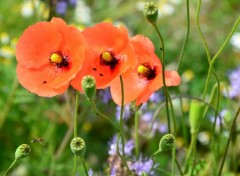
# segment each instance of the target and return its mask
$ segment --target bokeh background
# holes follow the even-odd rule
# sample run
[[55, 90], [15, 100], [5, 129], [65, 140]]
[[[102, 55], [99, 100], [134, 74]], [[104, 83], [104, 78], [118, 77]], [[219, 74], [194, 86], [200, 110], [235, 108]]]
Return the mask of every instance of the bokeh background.
[[[15, 149], [22, 143], [31, 144], [32, 152], [29, 158], [20, 161], [12, 172], [12, 176], [39, 175], [70, 175], [72, 168], [73, 159], [69, 144], [73, 131], [72, 120], [74, 108], [74, 90], [70, 89], [65, 94], [50, 98], [39, 97], [30, 93], [17, 83], [16, 70], [15, 47], [19, 37], [28, 26], [40, 21], [49, 21], [49, 15], [61, 17], [69, 24], [73, 24], [81, 30], [87, 27], [103, 21], [109, 21], [116, 25], [123, 24], [128, 28], [130, 37], [140, 33], [150, 38], [156, 46], [156, 52], [160, 57], [160, 42], [155, 31], [145, 19], [142, 12], [145, 1], [135, 0], [57, 0], [9, 0], [5, 1], [1, 0], [0, 5], [0, 175], [4, 172], [13, 160]], [[80, 99], [79, 130], [79, 136], [85, 139], [87, 146], [86, 159], [88, 167], [98, 174], [107, 172], [109, 144], [116, 132], [112, 126], [107, 121], [96, 116], [85, 98], [82, 94]], [[196, 26], [197, 1], [190, 1], [190, 34], [181, 66], [178, 71], [182, 78], [181, 91], [183, 95], [197, 97], [202, 95], [205, 84], [208, 68], [208, 63], [204, 48]], [[186, 15], [186, 0], [160, 0], [154, 2], [158, 3], [159, 11], [158, 26], [164, 39], [166, 52], [166, 65], [168, 69], [176, 69], [187, 28]], [[217, 52], [231, 30], [240, 12], [240, 4], [239, 0], [218, 1], [214, 0], [203, 0], [200, 15], [200, 24], [212, 56]], [[158, 147], [159, 140], [166, 132], [166, 116], [164, 106], [153, 122], [152, 116], [161, 103], [163, 94], [160, 89], [145, 106], [141, 111], [141, 122], [140, 126], [141, 134], [141, 153], [143, 157], [150, 156]], [[220, 80], [226, 87], [231, 86], [229, 74], [240, 66], [240, 25], [233, 35], [229, 43], [220, 55], [214, 66], [216, 72]], [[180, 113], [179, 104], [177, 100], [173, 102], [176, 107], [176, 113], [178, 125], [176, 140], [180, 155], [178, 156], [180, 161], [185, 156], [185, 149], [189, 144], [189, 136], [188, 113], [190, 101], [187, 97], [184, 101], [184, 114]], [[119, 108], [112, 101], [107, 89], [97, 92], [96, 103], [98, 108], [117, 122]], [[208, 117], [204, 122], [198, 142], [200, 153], [206, 161], [210, 154], [209, 144], [213, 112], [209, 112]], [[125, 130], [127, 138], [131, 139], [133, 135], [133, 116], [130, 105], [125, 110]], [[162, 154], [158, 159], [160, 168], [169, 168], [170, 154]], [[239, 162], [230, 167], [233, 162], [229, 161], [225, 173], [230, 174], [240, 166]], [[237, 97], [229, 102], [233, 105], [231, 111], [239, 104], [240, 91]], [[220, 109], [228, 108], [229, 100], [222, 98]], [[45, 139], [40, 143], [33, 143], [29, 141], [40, 137]], [[171, 96], [177, 96], [176, 89], [170, 88]], [[185, 121], [186, 133], [184, 133], [180, 121]], [[240, 152], [236, 149], [232, 154], [238, 156]], [[236, 78], [235, 82], [240, 88], [240, 80]], [[155, 128], [151, 129], [149, 124], [156, 123]], [[214, 86], [214, 79], [211, 79], [211, 86]], [[224, 126], [226, 133], [230, 126]], [[82, 172], [79, 162], [78, 172]]]

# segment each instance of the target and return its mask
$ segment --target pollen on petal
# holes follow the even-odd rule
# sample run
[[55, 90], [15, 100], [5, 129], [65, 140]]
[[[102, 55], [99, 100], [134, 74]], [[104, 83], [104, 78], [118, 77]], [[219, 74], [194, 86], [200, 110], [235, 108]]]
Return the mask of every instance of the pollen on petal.
[[107, 62], [111, 62], [112, 60], [112, 56], [110, 52], [106, 51], [104, 52], [103, 52], [101, 57], [103, 60]]
[[61, 63], [63, 60], [62, 56], [60, 54], [54, 53], [50, 56], [50, 61], [54, 63]]

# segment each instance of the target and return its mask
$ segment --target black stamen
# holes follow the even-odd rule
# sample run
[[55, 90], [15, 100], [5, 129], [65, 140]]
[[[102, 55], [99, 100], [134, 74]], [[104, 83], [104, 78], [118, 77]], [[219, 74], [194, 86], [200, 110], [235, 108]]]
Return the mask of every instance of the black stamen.
[[109, 66], [111, 70], [113, 70], [119, 62], [119, 60], [115, 57], [113, 53], [108, 51], [111, 55], [112, 59], [110, 62], [106, 61], [107, 60], [102, 59], [102, 53], [100, 56], [100, 64], [105, 66]]

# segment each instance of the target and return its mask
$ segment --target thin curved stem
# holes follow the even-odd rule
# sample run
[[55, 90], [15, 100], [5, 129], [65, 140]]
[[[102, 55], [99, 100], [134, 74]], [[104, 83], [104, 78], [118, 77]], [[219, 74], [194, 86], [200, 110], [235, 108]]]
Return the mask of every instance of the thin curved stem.
[[138, 136], [139, 123], [138, 110], [136, 110], [135, 113], [135, 118], [134, 122], [135, 126], [135, 155], [138, 160], [139, 157], [139, 134]]
[[75, 103], [74, 118], [74, 137], [77, 137], [77, 132], [78, 120], [77, 115], [78, 117], [78, 112], [79, 98], [80, 95], [78, 91], [76, 91]]
[[176, 149], [175, 144], [172, 148], [172, 176], [175, 176], [175, 167], [176, 153]]
[[76, 176], [76, 172], [77, 162], [77, 157], [78, 156], [74, 155], [74, 159], [73, 172], [72, 176]]
[[4, 123], [8, 113], [11, 107], [11, 103], [12, 104], [15, 93], [19, 84], [18, 83], [17, 77], [15, 77], [14, 81], [13, 79], [12, 87], [6, 102], [0, 115], [0, 129], [1, 129]]
[[84, 169], [85, 175], [88, 176], [89, 176], [88, 172], [84, 158], [81, 156], [80, 157], [80, 158], [82, 162]]
[[184, 176], [183, 171], [182, 173], [181, 167], [176, 157], [175, 160], [175, 161], [178, 169], [181, 176]]
[[[207, 77], [204, 91], [204, 98], [205, 98], [207, 90], [208, 84], [209, 84], [210, 76], [213, 70], [213, 66], [216, 60], [220, 54], [227, 44], [231, 38], [233, 34], [240, 22], [240, 16], [239, 16], [232, 29], [225, 41], [217, 52], [213, 57], [210, 63], [210, 64]], [[202, 0], [198, 0], [200, 1]]]
[[180, 55], [178, 63], [178, 65], [177, 69], [178, 71], [181, 65], [185, 50], [189, 36], [190, 27], [190, 23], [189, 8], [189, 0], [186, 0], [186, 5], [187, 13], [186, 17], [187, 21], [187, 30], [185, 38], [182, 49]]
[[121, 91], [121, 96], [122, 98], [121, 103], [120, 118], [119, 130], [120, 130], [117, 141], [117, 147], [119, 144], [119, 138], [121, 135], [122, 141], [121, 140], [122, 144], [122, 153], [123, 157], [125, 155], [124, 152], [125, 154], [124, 150], [124, 136], [120, 134], [123, 134], [123, 120], [124, 116], [123, 118], [124, 104], [124, 86], [122, 76], [120, 75]]
[[162, 55], [162, 59], [160, 59], [162, 63], [162, 72], [163, 78], [164, 92], [166, 99], [165, 98], [166, 104], [166, 111], [167, 115], [168, 127], [168, 132], [171, 133], [171, 124], [169, 112], [168, 101], [167, 88], [165, 78], [165, 48], [164, 44], [163, 39], [159, 30], [156, 24], [154, 23], [152, 23], [153, 26], [156, 31], [161, 42], [161, 48], [160, 48]]
[[[121, 103], [120, 118], [120, 122], [119, 126], [120, 126], [119, 128], [117, 142], [117, 152], [120, 157], [122, 161], [126, 167], [129, 173], [131, 173], [131, 170], [129, 168], [125, 158], [124, 149], [124, 142], [123, 127], [123, 119], [124, 103], [124, 86], [122, 77], [120, 74], [121, 93], [121, 97], [122, 97]], [[122, 154], [120, 153], [119, 148], [119, 144], [120, 138], [121, 136], [122, 148]]]
[[[80, 94], [77, 90], [76, 92], [75, 98], [75, 102], [74, 117], [74, 123], [73, 121], [74, 125], [73, 123], [74, 127], [74, 137], [77, 137], [77, 133], [78, 121], [78, 117], [77, 119], [78, 115], [78, 111], [79, 99]], [[76, 174], [77, 157], [75, 154], [74, 156], [74, 161], [73, 172], [73, 176], [77, 175]]]
[[6, 176], [8, 173], [13, 167], [16, 163], [17, 161], [17, 159], [15, 159], [12, 163], [4, 174], [4, 176]]
[[119, 127], [107, 116], [105, 115], [97, 109], [96, 105], [94, 101], [90, 101], [92, 107], [96, 113], [96, 114], [110, 122], [117, 131], [118, 133], [120, 131]]
[[221, 176], [222, 171], [226, 158], [227, 154], [231, 139], [232, 139], [232, 135], [233, 135], [236, 123], [236, 121], [240, 113], [240, 105], [236, 113], [231, 126], [231, 129], [229, 137], [227, 143], [224, 154], [220, 167], [218, 176]]

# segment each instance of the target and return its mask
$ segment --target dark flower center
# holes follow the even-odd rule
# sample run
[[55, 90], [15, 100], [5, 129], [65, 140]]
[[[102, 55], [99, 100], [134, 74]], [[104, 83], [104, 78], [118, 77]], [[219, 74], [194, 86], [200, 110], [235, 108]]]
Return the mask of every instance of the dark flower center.
[[100, 58], [100, 64], [104, 66], [108, 66], [112, 69], [114, 69], [119, 62], [118, 60], [112, 52], [108, 51], [105, 51], [101, 53]]
[[69, 63], [68, 59], [65, 55], [64, 57], [61, 52], [55, 52], [53, 53], [52, 53], [49, 59], [51, 64], [54, 64], [56, 68], [68, 68], [70, 64]]
[[146, 78], [147, 80], [151, 80], [155, 78], [156, 76], [156, 70], [155, 66], [153, 69], [147, 61], [146, 63], [142, 63], [142, 64], [138, 66], [137, 71], [139, 73], [137, 73], [140, 78]]

